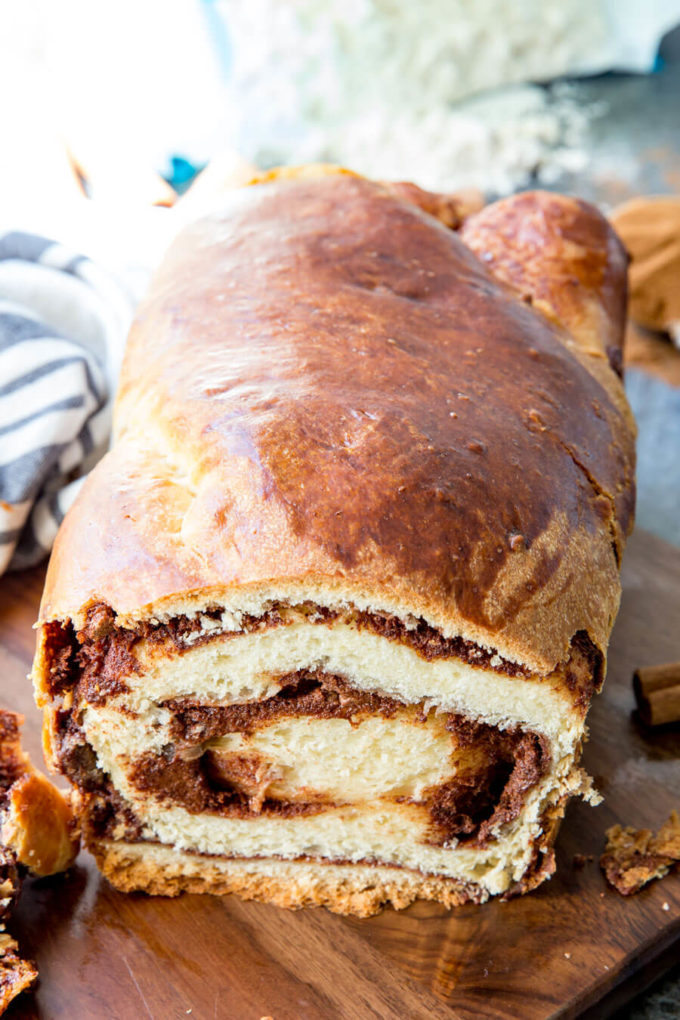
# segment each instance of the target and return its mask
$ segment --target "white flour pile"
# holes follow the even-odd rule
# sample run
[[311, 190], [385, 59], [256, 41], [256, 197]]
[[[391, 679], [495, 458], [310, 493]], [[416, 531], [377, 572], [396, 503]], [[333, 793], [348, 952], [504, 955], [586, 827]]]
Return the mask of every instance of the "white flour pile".
[[496, 193], [508, 192], [534, 178], [549, 184], [562, 169], [579, 170], [587, 158], [581, 146], [590, 111], [582, 108], [566, 85], [546, 89], [517, 83], [544, 81], [563, 75], [593, 72], [612, 66], [650, 66], [661, 28], [680, 14], [671, 1], [648, 0], [645, 18], [628, 14], [628, 0], [516, 0], [332, 0], [220, 0], [231, 42], [231, 92], [238, 115], [238, 148], [260, 165], [326, 160], [344, 163], [372, 176], [415, 179], [425, 187], [444, 188], [475, 185]]

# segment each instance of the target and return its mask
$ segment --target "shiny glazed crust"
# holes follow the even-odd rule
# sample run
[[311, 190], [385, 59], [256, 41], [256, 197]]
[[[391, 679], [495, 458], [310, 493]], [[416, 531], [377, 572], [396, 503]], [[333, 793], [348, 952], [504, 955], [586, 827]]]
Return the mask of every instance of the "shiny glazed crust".
[[458, 233], [418, 207], [418, 196], [345, 173], [317, 171], [271, 179], [235, 193], [220, 212], [189, 227], [171, 247], [132, 328], [118, 397], [114, 448], [93, 472], [59, 534], [49, 569], [40, 618], [82, 621], [88, 605], [104, 601], [127, 623], [238, 595], [339, 599], [423, 618], [446, 634], [463, 636], [542, 674], [567, 659], [572, 638], [580, 630], [604, 653], [619, 600], [618, 566], [634, 502], [634, 428], [618, 373], [625, 311], [626, 256], [609, 224], [594, 208], [576, 200], [537, 191], [499, 202], [468, 218]]

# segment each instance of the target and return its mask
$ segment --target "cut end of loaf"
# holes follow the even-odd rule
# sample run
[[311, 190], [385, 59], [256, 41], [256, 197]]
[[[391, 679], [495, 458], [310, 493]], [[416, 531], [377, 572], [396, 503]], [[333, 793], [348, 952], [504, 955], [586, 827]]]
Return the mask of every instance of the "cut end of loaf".
[[[256, 615], [214, 604], [168, 620], [121, 627], [106, 605], [91, 607], [82, 630], [53, 622], [43, 627], [38, 686], [46, 704], [52, 761], [78, 787], [87, 843], [115, 885], [165, 891], [203, 887], [299, 905], [311, 902], [361, 913], [385, 901], [401, 907], [418, 895], [452, 904], [528, 888], [551, 874], [550, 842], [567, 796], [587, 789], [577, 765], [587, 704], [600, 679], [601, 657], [582, 635], [575, 638], [568, 660], [549, 676], [536, 675], [463, 637], [445, 638], [422, 620], [369, 613], [354, 606], [276, 603]], [[170, 871], [153, 875], [154, 862], [167, 862]]]

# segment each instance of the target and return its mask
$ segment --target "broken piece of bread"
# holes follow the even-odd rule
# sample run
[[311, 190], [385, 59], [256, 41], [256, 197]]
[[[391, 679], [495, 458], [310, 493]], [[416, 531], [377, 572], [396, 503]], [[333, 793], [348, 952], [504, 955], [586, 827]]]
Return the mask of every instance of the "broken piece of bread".
[[0, 1014], [4, 1011], [12, 1000], [36, 980], [38, 973], [34, 964], [20, 957], [17, 943], [4, 928], [19, 895], [23, 876], [27, 872], [42, 877], [66, 870], [73, 862], [78, 850], [78, 830], [69, 802], [33, 765], [21, 747], [19, 729], [23, 719], [17, 713], [0, 709]]
[[674, 864], [680, 863], [680, 818], [674, 810], [666, 822], [656, 834], [651, 830], [615, 825], [606, 831], [607, 843], [600, 864], [608, 883], [621, 894], [625, 896], [636, 893], [650, 881], [665, 876]]
[[34, 963], [23, 959], [18, 953], [18, 944], [7, 932], [0, 928], [0, 1014], [4, 1013], [11, 1002], [22, 992], [28, 989], [34, 983], [38, 976], [38, 972]]

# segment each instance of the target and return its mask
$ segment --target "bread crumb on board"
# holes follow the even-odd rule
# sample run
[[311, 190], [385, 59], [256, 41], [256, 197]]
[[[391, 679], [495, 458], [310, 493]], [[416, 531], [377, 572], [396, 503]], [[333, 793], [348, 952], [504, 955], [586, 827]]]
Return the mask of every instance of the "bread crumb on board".
[[[600, 859], [600, 865], [610, 886], [624, 896], [635, 894], [652, 880], [665, 876], [672, 867], [680, 862], [680, 820], [677, 811], [673, 811], [668, 819], [656, 834], [650, 829], [638, 829], [616, 825], [606, 831], [607, 843], [603, 854]], [[663, 909], [668, 909], [665, 903]]]

